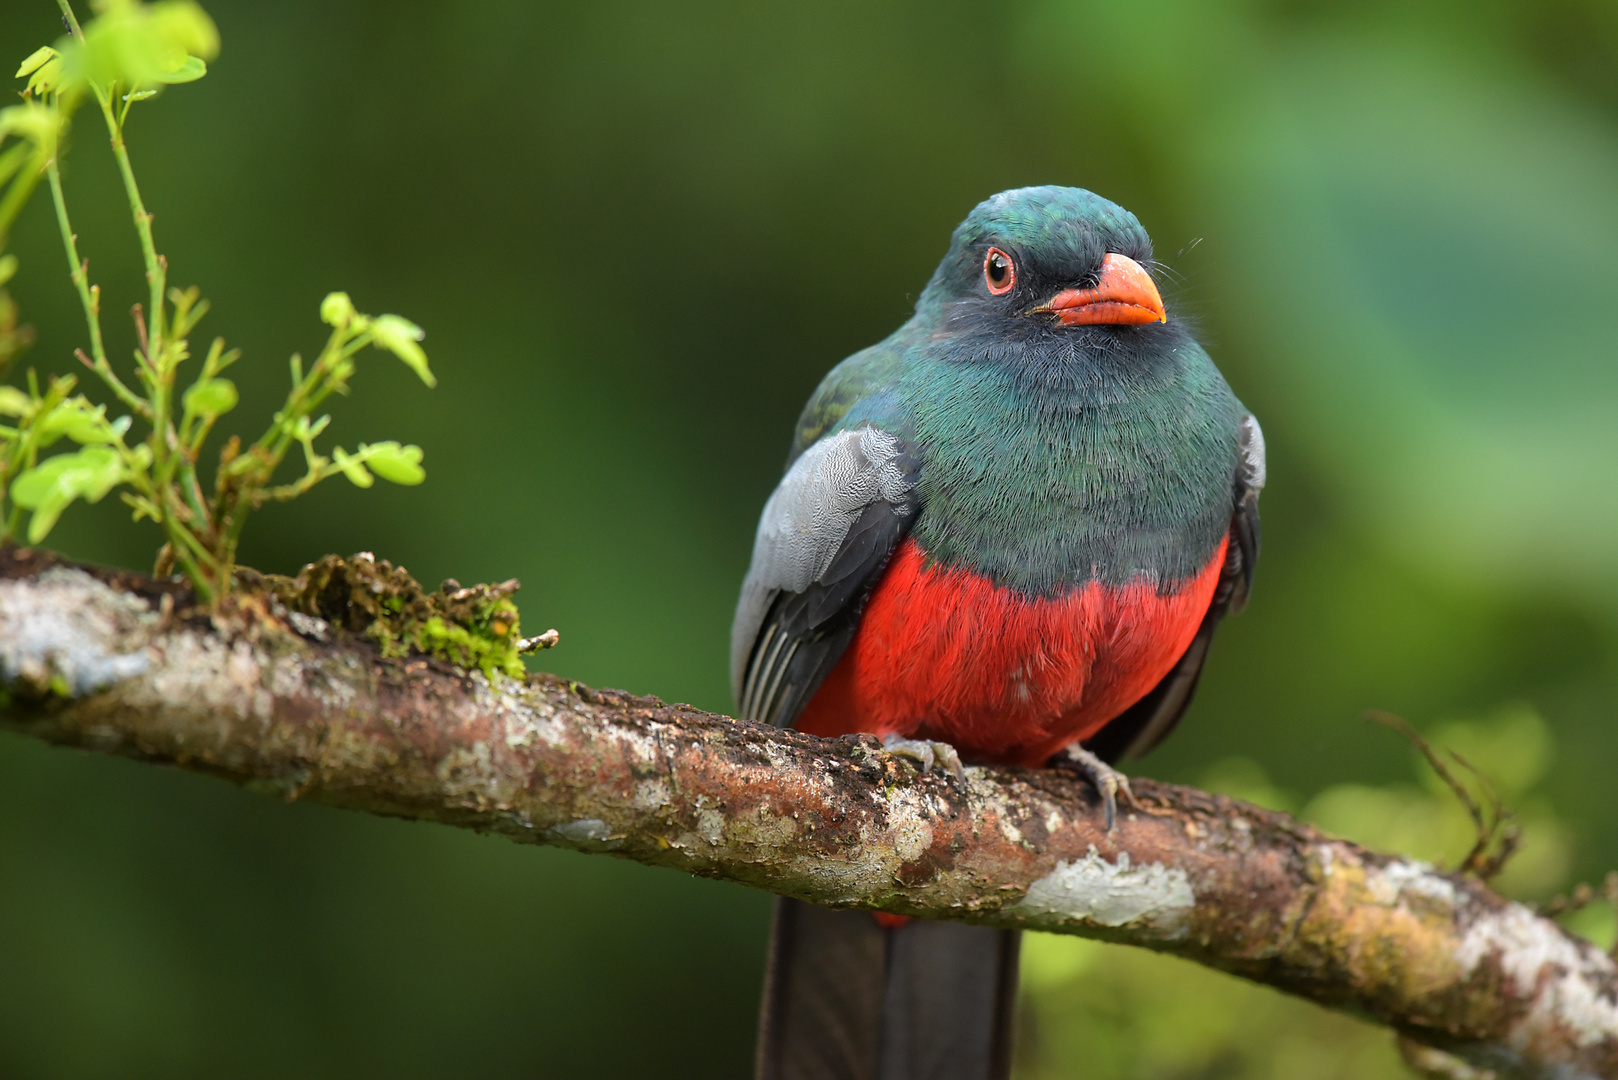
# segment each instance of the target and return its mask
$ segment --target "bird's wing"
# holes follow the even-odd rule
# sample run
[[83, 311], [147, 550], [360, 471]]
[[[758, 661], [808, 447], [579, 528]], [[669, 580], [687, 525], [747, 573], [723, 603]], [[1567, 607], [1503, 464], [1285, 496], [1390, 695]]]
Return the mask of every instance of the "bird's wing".
[[1225, 560], [1212, 602], [1190, 646], [1166, 676], [1152, 690], [1086, 743], [1086, 747], [1108, 762], [1143, 756], [1171, 732], [1190, 703], [1217, 624], [1226, 614], [1243, 610], [1248, 600], [1260, 547], [1260, 521], [1257, 502], [1266, 478], [1265, 440], [1256, 418], [1247, 413], [1240, 422], [1238, 464], [1234, 487], [1234, 507]]
[[1235, 508], [1230, 537], [1240, 557], [1233, 567], [1228, 553], [1226, 570], [1222, 575], [1221, 588], [1229, 583], [1229, 594], [1216, 593], [1215, 606], [1222, 605], [1221, 615], [1227, 612], [1238, 613], [1247, 605], [1260, 548], [1260, 520], [1257, 501], [1266, 481], [1266, 451], [1262, 431], [1255, 417], [1247, 413], [1240, 423], [1239, 459], [1235, 490]]
[[732, 631], [731, 671], [740, 717], [785, 726], [792, 722], [842, 654], [854, 633], [865, 598], [919, 510], [915, 487], [919, 464], [907, 440], [868, 423], [821, 439], [797, 456], [763, 511]]

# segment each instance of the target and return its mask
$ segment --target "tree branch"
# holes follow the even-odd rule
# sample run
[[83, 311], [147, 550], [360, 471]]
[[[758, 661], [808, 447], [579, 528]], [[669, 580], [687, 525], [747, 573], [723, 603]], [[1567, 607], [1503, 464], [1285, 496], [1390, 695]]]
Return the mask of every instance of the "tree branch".
[[393, 660], [316, 616], [288, 610], [267, 593], [246, 590], [214, 616], [198, 612], [185, 588], [128, 574], [70, 566], [41, 553], [0, 551], [0, 726], [54, 743], [205, 771], [279, 796], [493, 832], [524, 842], [606, 853], [824, 903], [1094, 937], [1164, 951], [1388, 1024], [1407, 1038], [1509, 1077], [1618, 1077], [1618, 973], [1607, 954], [1472, 880], [1330, 838], [1278, 812], [1142, 778], [1134, 784], [1147, 812], [1123, 812], [1115, 832], [1104, 832], [1093, 788], [1064, 772], [968, 767], [964, 779], [922, 774], [869, 737], [825, 740], [542, 675], [495, 682], [419, 656]]

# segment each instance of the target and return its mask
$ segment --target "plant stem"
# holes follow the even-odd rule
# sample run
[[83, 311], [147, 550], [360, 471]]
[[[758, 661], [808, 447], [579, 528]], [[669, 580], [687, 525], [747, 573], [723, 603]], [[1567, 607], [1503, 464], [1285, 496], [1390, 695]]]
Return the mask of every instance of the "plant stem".
[[149, 405], [125, 386], [112, 370], [105, 354], [102, 333], [99, 321], [99, 295], [88, 283], [87, 263], [80, 256], [68, 215], [56, 160], [52, 158], [47, 165], [47, 174], [65, 250], [70, 262], [70, 275], [78, 291], [85, 313], [91, 341], [92, 368], [109, 386], [123, 403], [139, 415], [150, 418], [151, 410]]
[[159, 378], [167, 381], [160, 367], [164, 332], [163, 304], [166, 287], [166, 263], [156, 251], [151, 230], [152, 215], [145, 209], [132, 169], [123, 136], [122, 128], [113, 112], [110, 94], [105, 94], [98, 89], [96, 96], [108, 128], [114, 154], [119, 166], [139, 237], [150, 291], [150, 321], [147, 357], [155, 368], [159, 368]]
[[[88, 284], [87, 265], [78, 253], [75, 235], [71, 229], [61, 185], [58, 164], [54, 156], [47, 162], [47, 172], [60, 228], [71, 266], [71, 274], [84, 307], [91, 340], [92, 368], [108, 385], [125, 405], [143, 417], [151, 418], [152, 410], [149, 404], [131, 391], [118, 379], [105, 355], [102, 333], [99, 321], [99, 294]], [[57, 0], [73, 37], [83, 43], [84, 34], [68, 0]], [[92, 83], [91, 87], [98, 100], [104, 102], [105, 96], [100, 88]]]
[[87, 320], [93, 361], [98, 365], [106, 362], [103, 338], [99, 320], [99, 297], [93, 294], [88, 282], [87, 263], [81, 258], [76, 245], [76, 236], [71, 227], [61, 183], [58, 165], [54, 159], [47, 166], [48, 177], [57, 218], [67, 256], [69, 260], [71, 277], [78, 291]]
[[207, 577], [187, 551], [181, 546], [177, 545], [172, 549], [176, 560], [191, 583], [199, 598], [205, 604], [211, 604], [216, 591], [208, 584]]
[[[163, 306], [166, 282], [166, 265], [156, 251], [150, 225], [152, 215], [144, 207], [128, 156], [121, 125], [114, 111], [112, 92], [91, 82], [90, 86], [103, 114], [133, 214], [142, 250], [150, 292], [151, 334], [146, 356], [155, 364], [163, 338]], [[83, 43], [84, 34], [68, 0], [57, 0], [72, 35]]]
[[[178, 554], [189, 548], [199, 565], [217, 570], [219, 564], [217, 558], [204, 546], [191, 529], [186, 526], [181, 517], [184, 510], [181, 499], [175, 490], [175, 485], [169, 484], [159, 492], [164, 513], [164, 523]], [[200, 588], [204, 585], [207, 575], [200, 572], [192, 578]]]
[[72, 10], [69, 0], [58, 0], [59, 6], [63, 13], [64, 18], [68, 23], [71, 34], [82, 42], [84, 38], [84, 34], [76, 17]]

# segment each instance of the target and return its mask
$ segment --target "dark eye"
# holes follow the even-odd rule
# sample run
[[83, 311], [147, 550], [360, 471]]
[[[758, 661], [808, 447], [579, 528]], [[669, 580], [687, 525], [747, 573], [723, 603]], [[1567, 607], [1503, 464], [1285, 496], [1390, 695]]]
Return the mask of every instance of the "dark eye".
[[991, 293], [998, 296], [1006, 294], [1014, 287], [1016, 274], [1012, 258], [999, 248], [991, 247], [987, 252], [984, 263], [984, 276], [987, 287]]

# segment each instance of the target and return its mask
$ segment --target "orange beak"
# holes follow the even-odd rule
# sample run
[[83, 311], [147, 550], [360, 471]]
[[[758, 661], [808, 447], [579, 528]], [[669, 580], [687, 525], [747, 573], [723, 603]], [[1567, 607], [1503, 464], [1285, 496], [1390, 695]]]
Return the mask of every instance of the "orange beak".
[[1159, 291], [1146, 269], [1133, 259], [1117, 253], [1108, 253], [1102, 262], [1100, 278], [1096, 286], [1089, 289], [1070, 289], [1059, 292], [1046, 304], [1033, 310], [1056, 314], [1060, 324], [1066, 326], [1107, 324], [1118, 325], [1140, 325], [1156, 322], [1166, 322], [1166, 313]]

